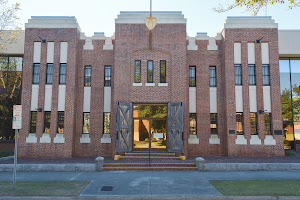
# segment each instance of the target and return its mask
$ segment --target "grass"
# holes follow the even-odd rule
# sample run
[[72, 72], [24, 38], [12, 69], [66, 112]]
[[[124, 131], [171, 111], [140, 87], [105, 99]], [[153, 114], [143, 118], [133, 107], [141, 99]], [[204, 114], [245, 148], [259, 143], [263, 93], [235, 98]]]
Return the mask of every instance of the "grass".
[[292, 157], [296, 156], [296, 153], [295, 152], [285, 151], [285, 156], [292, 156]]
[[209, 182], [221, 193], [226, 196], [300, 196], [300, 179], [290, 179], [288, 180], [210, 180]]
[[0, 150], [0, 159], [2, 157], [13, 156], [14, 154], [14, 152], [13, 151], [5, 150]]
[[83, 190], [90, 182], [91, 181], [17, 181], [16, 188], [15, 192], [13, 189], [13, 183], [10, 181], [0, 181], [0, 196], [79, 196], [80, 194]]

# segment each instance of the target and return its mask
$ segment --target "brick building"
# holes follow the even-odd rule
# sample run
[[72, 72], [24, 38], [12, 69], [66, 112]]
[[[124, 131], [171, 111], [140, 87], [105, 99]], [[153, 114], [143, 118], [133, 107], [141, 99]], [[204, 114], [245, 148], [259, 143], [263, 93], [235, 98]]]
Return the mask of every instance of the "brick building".
[[105, 37], [103, 33], [96, 32], [92, 37], [85, 37], [74, 17], [32, 17], [25, 26], [25, 42], [23, 66], [22, 100], [23, 110], [23, 126], [19, 134], [19, 157], [66, 157], [113, 156], [122, 152], [147, 151], [150, 145], [152, 151], [175, 152], [186, 156], [215, 155], [238, 156], [253, 156], [284, 155], [282, 112], [281, 107], [279, 59], [278, 25], [269, 17], [228, 17], [220, 33], [215, 37], [210, 37], [203, 33], [198, 33], [196, 37], [188, 37], [186, 31], [186, 20], [181, 12], [154, 12], [153, 16], [157, 18], [157, 26], [150, 32], [144, 23], [149, 12], [121, 12], [115, 22], [115, 34], [111, 37]]

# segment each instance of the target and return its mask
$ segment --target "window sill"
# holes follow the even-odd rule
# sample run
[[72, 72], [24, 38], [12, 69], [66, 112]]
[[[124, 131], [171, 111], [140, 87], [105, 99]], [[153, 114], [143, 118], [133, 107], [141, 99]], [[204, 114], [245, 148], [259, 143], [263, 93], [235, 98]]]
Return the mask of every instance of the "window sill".
[[164, 87], [168, 86], [168, 83], [158, 83], [158, 86]]
[[155, 86], [155, 83], [145, 83], [145, 86]]
[[142, 86], [142, 83], [133, 83], [132, 87], [133, 86]]

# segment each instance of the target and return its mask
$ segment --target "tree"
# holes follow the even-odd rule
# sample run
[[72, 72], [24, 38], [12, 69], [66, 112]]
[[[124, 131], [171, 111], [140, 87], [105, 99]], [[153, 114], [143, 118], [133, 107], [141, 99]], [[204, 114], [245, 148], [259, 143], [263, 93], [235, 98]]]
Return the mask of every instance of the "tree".
[[254, 15], [257, 15], [260, 10], [265, 7], [269, 5], [279, 4], [283, 4], [287, 5], [287, 8], [291, 9], [300, 6], [300, 0], [234, 0], [234, 3], [228, 5], [224, 7], [224, 6], [220, 4], [219, 7], [215, 8], [214, 7], [214, 11], [219, 12], [225, 12], [233, 9], [239, 7], [245, 7], [246, 9], [246, 11], [248, 11]]
[[19, 34], [21, 29], [20, 26], [19, 19], [16, 14], [19, 9], [20, 11], [20, 4], [16, 3], [10, 6], [8, 4], [8, 0], [0, 0], [0, 16], [1, 14], [0, 21], [0, 54], [5, 48], [5, 46], [13, 42], [18, 39], [19, 39]]

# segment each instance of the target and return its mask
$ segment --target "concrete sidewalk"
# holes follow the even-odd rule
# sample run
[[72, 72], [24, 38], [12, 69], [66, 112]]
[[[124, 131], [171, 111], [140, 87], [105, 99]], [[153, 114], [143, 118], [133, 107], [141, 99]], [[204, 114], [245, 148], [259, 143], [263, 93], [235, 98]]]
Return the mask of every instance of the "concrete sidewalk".
[[[60, 181], [87, 180], [92, 182], [82, 191], [80, 196], [84, 199], [95, 197], [95, 199], [124, 199], [126, 196], [126, 199], [300, 199], [300, 197], [284, 197], [280, 198], [268, 197], [223, 197], [209, 182], [209, 180], [239, 180], [268, 179], [300, 179], [300, 171], [258, 171], [228, 172], [220, 172], [178, 171], [109, 171], [105, 172], [17, 172], [17, 181]], [[0, 181], [12, 181], [12, 172], [0, 172]], [[112, 191], [101, 191], [102, 186], [113, 186]], [[7, 199], [5, 198], [0, 196], [0, 199]], [[74, 198], [65, 198], [68, 199], [76, 199]]]

